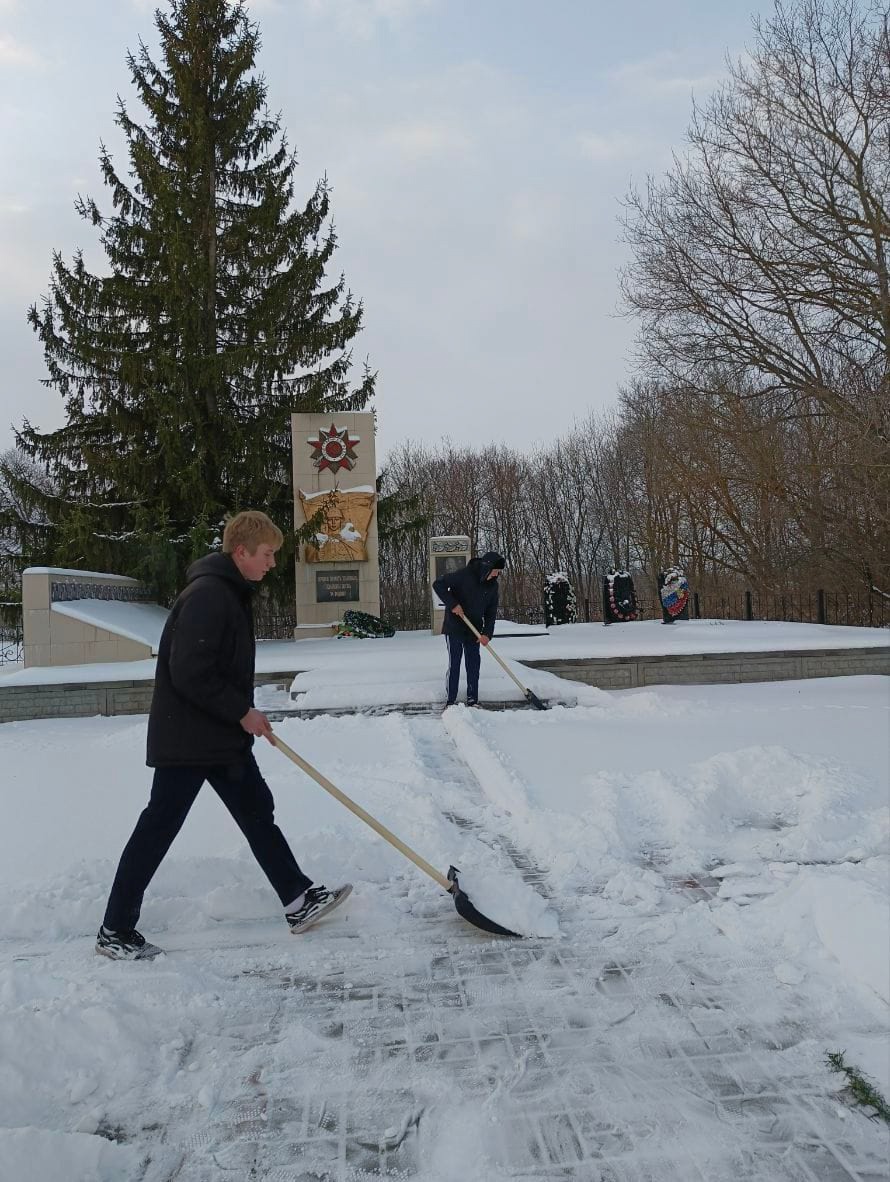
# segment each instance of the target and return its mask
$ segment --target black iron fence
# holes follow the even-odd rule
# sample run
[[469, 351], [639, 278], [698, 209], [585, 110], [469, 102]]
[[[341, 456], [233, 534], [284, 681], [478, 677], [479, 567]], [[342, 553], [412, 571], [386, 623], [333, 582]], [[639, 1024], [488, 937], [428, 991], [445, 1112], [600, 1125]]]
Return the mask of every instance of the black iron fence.
[[[693, 618], [800, 622], [869, 627], [890, 627], [890, 596], [875, 589], [870, 592], [839, 592], [816, 589], [811, 591], [792, 590], [770, 594], [762, 594], [748, 590], [723, 593], [692, 591], [689, 614]], [[403, 605], [381, 614], [398, 629], [415, 630], [429, 628], [429, 609], [425, 602], [418, 605]], [[507, 600], [500, 604], [499, 616], [517, 623], [540, 624], [544, 619], [543, 601], [523, 602]], [[600, 597], [579, 596], [577, 602], [577, 618], [579, 622], [598, 622], [602, 620], [602, 602]], [[660, 618], [660, 610], [649, 604], [645, 594], [638, 594], [638, 618]]]
[[[690, 607], [692, 618], [802, 622], [854, 626], [890, 628], [890, 595], [879, 591], [850, 593], [816, 590], [811, 592], [791, 591], [767, 595], [746, 591], [723, 594], [692, 591]], [[0, 602], [0, 667], [22, 662], [24, 648], [22, 606], [19, 602]], [[258, 639], [292, 640], [297, 621], [295, 612], [280, 611], [264, 605], [256, 614], [255, 629]], [[381, 616], [399, 631], [422, 631], [430, 628], [429, 603], [403, 603], [387, 608], [384, 600]], [[521, 603], [508, 601], [501, 606], [499, 617], [518, 623], [533, 625], [543, 623], [544, 611], [542, 602]], [[596, 622], [602, 619], [600, 601], [584, 598], [578, 602], [578, 622]]]
[[381, 616], [385, 621], [398, 630], [413, 631], [428, 630], [430, 626], [430, 607], [428, 602], [388, 605], [384, 599], [381, 605]]
[[890, 627], [890, 597], [877, 591], [865, 592], [835, 592], [818, 589], [813, 591], [794, 590], [763, 595], [749, 590], [727, 595], [693, 592], [691, 614], [696, 618], [801, 622], [864, 627]]
[[296, 616], [294, 612], [279, 612], [269, 610], [256, 612], [254, 622], [255, 635], [259, 639], [282, 640], [293, 640], [296, 623]]
[[[802, 622], [872, 627], [890, 627], [890, 596], [879, 591], [850, 593], [818, 590], [810, 591], [791, 590], [767, 595], [747, 590], [726, 593], [691, 591], [690, 614], [692, 618]], [[428, 601], [387, 603], [384, 593], [380, 615], [397, 630], [421, 631], [430, 628], [430, 614]], [[255, 624], [257, 637], [265, 639], [292, 639], [296, 623], [296, 613], [276, 610], [270, 606], [258, 609]], [[543, 601], [520, 602], [507, 600], [501, 604], [499, 616], [517, 623], [533, 625], [542, 623], [544, 618]], [[600, 598], [578, 597], [577, 610], [579, 622], [597, 622], [602, 620], [602, 604]], [[640, 595], [639, 618], [660, 618], [660, 614], [649, 605], [645, 595]]]
[[0, 666], [22, 663], [24, 655], [23, 621], [22, 608], [21, 602], [0, 602]]

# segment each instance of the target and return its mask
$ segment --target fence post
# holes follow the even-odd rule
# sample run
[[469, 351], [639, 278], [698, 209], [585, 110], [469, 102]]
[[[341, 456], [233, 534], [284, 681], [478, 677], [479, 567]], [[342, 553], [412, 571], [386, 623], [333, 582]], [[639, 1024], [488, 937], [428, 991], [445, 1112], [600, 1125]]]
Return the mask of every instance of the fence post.
[[590, 601], [589, 597], [585, 597], [584, 604], [585, 622], [591, 622], [590, 607]]
[[695, 619], [701, 619], [701, 610], [699, 593], [696, 590], [693, 594], [693, 614]]
[[827, 624], [826, 599], [825, 591], [821, 589], [817, 589], [817, 623], [822, 624]]
[[753, 600], [751, 590], [745, 590], [745, 621], [754, 621]]

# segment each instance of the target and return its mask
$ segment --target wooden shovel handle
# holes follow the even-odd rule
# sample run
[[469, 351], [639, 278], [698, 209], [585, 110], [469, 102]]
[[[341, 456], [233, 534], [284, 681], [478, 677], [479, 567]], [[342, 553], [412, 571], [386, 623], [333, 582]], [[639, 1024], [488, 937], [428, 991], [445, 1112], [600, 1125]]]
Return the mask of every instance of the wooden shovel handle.
[[428, 862], [404, 843], [389, 830], [344, 793], [275, 734], [270, 735], [273, 744], [326, 791], [357, 816], [395, 848], [422, 870], [447, 892], [451, 892], [452, 884]]
[[[486, 649], [496, 660], [521, 691], [527, 695], [529, 690], [522, 684], [513, 672], [501, 658], [489, 642]], [[481, 638], [481, 634], [469, 619], [465, 615], [460, 617], [478, 639]]]

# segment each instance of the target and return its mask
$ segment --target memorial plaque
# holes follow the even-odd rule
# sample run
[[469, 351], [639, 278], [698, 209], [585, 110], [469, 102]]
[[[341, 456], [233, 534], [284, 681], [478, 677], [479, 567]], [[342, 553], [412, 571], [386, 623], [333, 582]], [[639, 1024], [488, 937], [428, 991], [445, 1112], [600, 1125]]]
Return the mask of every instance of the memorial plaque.
[[360, 602], [359, 585], [359, 570], [342, 570], [340, 571], [316, 571], [316, 603], [325, 603], [348, 602], [353, 603]]
[[435, 574], [436, 580], [445, 574], [460, 569], [466, 565], [466, 561], [462, 553], [457, 555], [437, 555], [435, 558]]
[[444, 576], [465, 566], [469, 560], [471, 553], [470, 538], [465, 535], [432, 536], [429, 541], [429, 563], [428, 567], [430, 588], [431, 630], [435, 634], [441, 631], [444, 614], [444, 606], [432, 586], [435, 581]]

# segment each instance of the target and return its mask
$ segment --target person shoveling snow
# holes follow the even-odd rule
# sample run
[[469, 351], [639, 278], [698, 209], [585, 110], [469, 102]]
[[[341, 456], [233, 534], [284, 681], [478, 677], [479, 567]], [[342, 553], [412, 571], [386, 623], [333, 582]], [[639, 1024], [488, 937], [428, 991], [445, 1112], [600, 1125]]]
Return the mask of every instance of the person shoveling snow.
[[247, 839], [254, 856], [281, 901], [291, 933], [302, 933], [345, 900], [352, 889], [349, 883], [332, 890], [314, 883], [301, 869], [274, 818], [274, 800], [251, 751], [256, 736], [272, 741], [272, 728], [267, 716], [253, 706], [255, 647], [251, 600], [255, 587], [275, 565], [275, 554], [283, 542], [283, 534], [263, 512], [245, 511], [228, 520], [223, 537], [223, 552], [204, 556], [189, 568], [187, 585], [172, 608], [159, 644], [154, 692], [149, 715], [147, 763], [155, 769], [151, 795], [121, 856], [96, 942], [96, 952], [111, 959], [148, 959], [163, 951], [146, 941], [137, 929], [144, 893], [184, 822], [205, 781], [210, 783]]
[[[462, 660], [466, 668], [467, 706], [478, 705], [479, 679], [481, 660], [480, 647], [486, 647], [494, 633], [499, 597], [498, 578], [506, 566], [505, 558], [493, 551], [469, 561], [466, 566], [446, 573], [434, 581], [433, 588], [445, 607], [442, 631], [445, 637], [448, 653], [448, 670], [446, 680], [446, 706], [455, 705], [458, 693]], [[467, 621], [474, 626], [475, 634], [467, 625]]]

